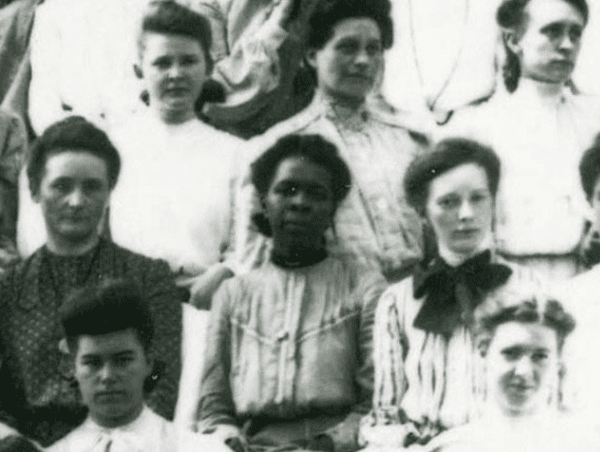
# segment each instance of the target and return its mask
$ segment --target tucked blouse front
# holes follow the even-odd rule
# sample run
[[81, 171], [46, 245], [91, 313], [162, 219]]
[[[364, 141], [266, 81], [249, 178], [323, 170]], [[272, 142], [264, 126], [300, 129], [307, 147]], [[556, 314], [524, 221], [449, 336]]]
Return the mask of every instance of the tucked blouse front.
[[[421, 258], [423, 249], [421, 223], [416, 213], [406, 202], [402, 185], [405, 170], [414, 157], [424, 151], [423, 141], [418, 141], [415, 137], [422, 138], [422, 135], [412, 134], [398, 118], [385, 116], [372, 110], [368, 105], [352, 110], [342, 107], [318, 92], [310, 106], [301, 113], [276, 126], [264, 135], [250, 142], [257, 153], [264, 152], [280, 138], [289, 134], [319, 134], [336, 145], [341, 156], [350, 168], [353, 180], [349, 195], [340, 205], [336, 213], [333, 234], [328, 239], [330, 253], [372, 267], [383, 273], [388, 280], [398, 280], [400, 274]], [[244, 182], [238, 233], [241, 261], [251, 267], [264, 259], [266, 240], [256, 232], [250, 224], [251, 212], [259, 208], [257, 196], [246, 175]]]
[[286, 420], [303, 418], [325, 413], [334, 415], [366, 412], [370, 407], [372, 391], [372, 326], [376, 303], [384, 287], [383, 279], [375, 272], [370, 273], [333, 258], [308, 267], [290, 270], [279, 268], [270, 262], [248, 274], [225, 281], [216, 296], [207, 336], [207, 351], [198, 412], [201, 429], [205, 430], [222, 424], [239, 425], [248, 418], [259, 417]]
[[[485, 383], [482, 362], [478, 355], [470, 328], [463, 322], [448, 335], [417, 328], [414, 324], [426, 297], [416, 298], [413, 294], [413, 275], [389, 287], [383, 295], [377, 307], [374, 336], [375, 381], [373, 412], [364, 421], [362, 435], [367, 443], [376, 442], [396, 446], [426, 441], [445, 429], [463, 424], [480, 416], [485, 393]], [[502, 288], [533, 280], [531, 273], [519, 267], [511, 266], [512, 274]], [[476, 309], [481, 309], [489, 302], [487, 295]]]
[[125, 125], [112, 131], [111, 136], [122, 157], [122, 172], [117, 185], [111, 196], [110, 213], [110, 228], [113, 241], [134, 251], [167, 261], [180, 280], [201, 274], [208, 266], [226, 260], [232, 244], [234, 201], [234, 185], [236, 180], [238, 151], [243, 141], [213, 128], [196, 119], [177, 125], [164, 124], [151, 110], [146, 109], [135, 116]]

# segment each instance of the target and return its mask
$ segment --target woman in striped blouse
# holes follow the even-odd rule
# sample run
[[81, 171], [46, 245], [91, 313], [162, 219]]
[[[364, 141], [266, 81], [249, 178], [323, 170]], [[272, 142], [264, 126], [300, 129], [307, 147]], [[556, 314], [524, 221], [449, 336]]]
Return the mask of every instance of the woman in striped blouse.
[[437, 245], [436, 255], [417, 266], [411, 276], [389, 287], [379, 302], [374, 335], [375, 383], [373, 412], [364, 420], [361, 431], [362, 441], [370, 446], [408, 447], [414, 444], [424, 444], [445, 429], [465, 423], [479, 415], [482, 403], [484, 386], [482, 369], [476, 357], [476, 349], [472, 336], [472, 320], [478, 309], [483, 309], [491, 293], [532, 278], [523, 269], [507, 264], [498, 257], [491, 246], [494, 205], [500, 176], [500, 162], [492, 150], [472, 141], [458, 138], [441, 141], [432, 152], [413, 161], [406, 173], [404, 183], [407, 199], [433, 231]]

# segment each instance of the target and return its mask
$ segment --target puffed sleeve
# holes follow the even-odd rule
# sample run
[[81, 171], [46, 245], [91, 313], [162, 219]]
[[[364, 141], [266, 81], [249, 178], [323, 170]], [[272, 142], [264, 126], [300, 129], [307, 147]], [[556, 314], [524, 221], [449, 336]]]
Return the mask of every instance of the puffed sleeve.
[[[205, 359], [200, 386], [199, 400], [196, 414], [198, 431], [202, 433], [213, 433], [226, 439], [239, 433], [235, 411], [235, 407], [229, 383], [229, 377], [231, 369], [231, 333], [230, 310], [235, 290], [235, 279], [226, 281], [221, 286], [214, 297], [206, 338]], [[219, 430], [228, 432], [223, 436]]]
[[407, 421], [400, 408], [401, 402], [407, 387], [404, 365], [408, 347], [406, 338], [402, 330], [402, 313], [399, 306], [396, 290], [393, 286], [383, 294], [377, 308], [374, 331], [374, 345], [375, 383], [373, 401], [373, 410], [361, 421], [361, 443], [365, 445], [390, 446], [402, 447], [406, 436], [414, 429]]
[[[268, 99], [265, 95], [273, 91], [279, 86], [281, 73], [280, 61], [278, 51], [289, 34], [270, 18], [274, 16], [267, 11], [260, 11], [255, 14], [262, 14], [266, 18], [257, 30], [248, 30], [241, 35], [237, 42], [230, 43], [229, 53], [216, 61], [212, 77], [224, 86], [226, 93], [226, 99], [225, 103], [212, 104], [207, 107], [207, 114], [218, 122], [235, 123], [248, 118], [259, 111]], [[227, 42], [227, 38], [224, 34], [230, 26], [227, 22], [227, 16], [225, 12], [208, 14], [213, 32], [221, 33], [214, 38], [217, 43]], [[218, 9], [214, 2], [208, 2], [213, 10]], [[220, 45], [221, 53], [224, 46]]]
[[341, 423], [323, 432], [333, 440], [334, 452], [350, 452], [358, 449], [358, 434], [361, 418], [371, 410], [373, 394], [373, 375], [374, 371], [373, 356], [373, 331], [376, 308], [380, 297], [386, 286], [383, 276], [374, 272], [362, 273], [360, 283], [356, 292], [356, 301], [361, 312], [360, 318], [358, 348], [357, 353], [359, 360], [355, 377], [358, 394], [357, 401], [348, 415]]
[[30, 43], [31, 49], [31, 64], [32, 76], [29, 89], [29, 117], [32, 126], [37, 135], [41, 134], [48, 125], [64, 117], [69, 113], [64, 111], [60, 94], [60, 84], [58, 78], [60, 72], [56, 66], [61, 61], [59, 57], [62, 47], [58, 26], [61, 22], [53, 16], [52, 2], [38, 6], [35, 16]]

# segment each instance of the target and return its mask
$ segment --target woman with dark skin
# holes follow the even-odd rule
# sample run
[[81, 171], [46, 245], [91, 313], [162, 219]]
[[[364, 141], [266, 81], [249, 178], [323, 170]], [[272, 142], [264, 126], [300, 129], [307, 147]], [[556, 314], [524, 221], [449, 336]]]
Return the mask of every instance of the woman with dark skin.
[[267, 451], [276, 450], [357, 450], [358, 419], [370, 408], [373, 382], [372, 353], [372, 328], [375, 305], [384, 287], [383, 277], [328, 255], [325, 246], [324, 232], [332, 225], [336, 209], [348, 192], [350, 181], [349, 171], [332, 144], [317, 135], [292, 135], [281, 139], [252, 165], [252, 181], [260, 196], [262, 210], [254, 219], [261, 232], [274, 238], [269, 262], [245, 275], [226, 281], [216, 294], [207, 339], [207, 352], [198, 409], [199, 431], [213, 431], [235, 450]]

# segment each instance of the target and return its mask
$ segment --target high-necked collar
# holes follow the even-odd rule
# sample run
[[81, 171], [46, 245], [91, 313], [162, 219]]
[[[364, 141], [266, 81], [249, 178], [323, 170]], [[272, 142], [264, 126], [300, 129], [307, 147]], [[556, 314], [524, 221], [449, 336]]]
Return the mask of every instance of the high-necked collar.
[[481, 253], [487, 250], [491, 250], [493, 243], [491, 231], [473, 251], [467, 254], [454, 252], [448, 248], [443, 246], [442, 244], [438, 244], [438, 252], [440, 256], [449, 266], [453, 267], [457, 267], [472, 257]]
[[368, 121], [370, 115], [365, 102], [363, 102], [357, 107], [350, 107], [345, 105], [329, 95], [318, 89], [315, 95], [315, 101], [321, 104], [324, 109], [325, 116], [337, 125], [350, 130], [362, 131]]
[[566, 85], [562, 83], [547, 83], [538, 81], [528, 78], [521, 77], [519, 81], [517, 89], [512, 95], [520, 97], [529, 103], [538, 103], [557, 106], [565, 102], [571, 94]]

